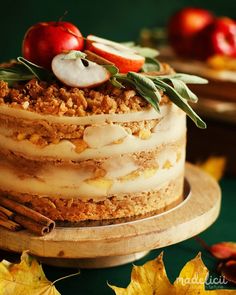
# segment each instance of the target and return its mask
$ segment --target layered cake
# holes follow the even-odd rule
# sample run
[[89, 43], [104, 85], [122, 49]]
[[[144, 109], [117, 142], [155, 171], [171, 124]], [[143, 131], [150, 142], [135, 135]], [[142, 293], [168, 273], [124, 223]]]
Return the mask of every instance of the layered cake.
[[159, 114], [145, 103], [132, 89], [122, 91], [114, 87], [92, 90], [68, 89], [54, 85], [48, 86], [31, 79], [22, 89], [9, 89], [5, 83], [1, 81], [0, 126], [0, 143], [1, 147], [0, 186], [2, 195], [11, 196], [24, 203], [54, 220], [72, 221], [103, 220], [132, 217], [162, 211], [177, 204], [182, 200], [185, 154], [185, 139], [186, 135], [185, 114], [164, 96], [162, 98], [161, 110]]
[[[130, 67], [139, 63], [143, 66], [146, 58], [123, 47], [120, 59], [123, 63], [117, 63], [114, 67], [114, 59], [107, 60], [96, 54], [91, 54], [97, 61], [108, 62], [110, 71], [106, 67], [93, 62], [80, 52], [71, 52], [53, 59], [52, 68], [55, 75], [51, 81], [35, 74], [44, 70], [22, 58], [18, 62], [0, 67], [6, 71], [13, 73], [12, 66], [15, 70], [25, 65], [30, 74], [13, 83], [5, 78], [0, 83], [0, 197], [13, 199], [54, 220], [59, 223], [72, 223], [81, 225], [100, 224], [107, 224], [136, 219], [162, 212], [180, 203], [183, 199], [186, 133], [186, 113], [201, 127], [206, 126], [189, 106], [186, 99], [175, 91], [170, 81], [179, 82], [186, 91], [187, 87], [183, 81], [190, 80], [190, 76], [179, 76], [167, 65], [152, 61], [159, 70], [139, 73], [125, 71], [127, 65], [124, 61], [128, 58]], [[115, 45], [109, 41], [100, 38], [96, 41], [103, 43], [100, 49], [109, 51], [116, 56], [121, 45]], [[108, 76], [105, 80], [100, 76], [102, 71]], [[73, 74], [83, 70], [82, 76]], [[89, 80], [94, 79], [93, 85]]]

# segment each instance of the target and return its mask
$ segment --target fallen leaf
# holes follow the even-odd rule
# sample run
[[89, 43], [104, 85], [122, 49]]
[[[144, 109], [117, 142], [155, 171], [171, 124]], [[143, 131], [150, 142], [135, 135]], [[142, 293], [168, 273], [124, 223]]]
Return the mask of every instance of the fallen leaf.
[[110, 286], [114, 291], [116, 295], [154, 295], [180, 295], [184, 294], [193, 295], [197, 294], [200, 295], [236, 295], [236, 290], [205, 290], [205, 286], [204, 284], [208, 276], [208, 271], [203, 262], [199, 253], [195, 258], [191, 260], [184, 266], [174, 284], [171, 284], [166, 274], [165, 267], [162, 258], [162, 254], [153, 260], [148, 262], [142, 266], [134, 266], [131, 275], [131, 281], [127, 288], [122, 288], [110, 285]]
[[168, 290], [172, 288], [172, 286], [168, 279], [163, 262], [162, 255], [161, 253], [157, 258], [153, 260], [148, 262], [142, 266], [133, 266], [131, 277], [131, 282], [126, 289], [113, 286], [109, 286], [114, 290], [117, 295], [121, 295], [150, 294], [164, 294], [165, 290]]
[[14, 264], [4, 260], [0, 264], [0, 295], [60, 295], [53, 284], [47, 279], [43, 271], [42, 266], [38, 263], [36, 259], [30, 256], [27, 252], [23, 252], [21, 258], [21, 262], [18, 264]]
[[221, 262], [218, 266], [218, 272], [228, 281], [232, 283], [236, 284], [236, 261], [234, 260], [227, 260], [229, 261]]
[[219, 259], [236, 259], [236, 243], [232, 242], [222, 242], [215, 244], [209, 247], [209, 250], [211, 254], [215, 257]]
[[224, 157], [217, 157], [213, 156], [209, 158], [204, 162], [198, 164], [198, 166], [215, 178], [218, 182], [222, 177], [225, 169], [226, 163], [226, 158]]
[[211, 246], [207, 245], [204, 240], [197, 236], [193, 238], [207, 251], [218, 261], [217, 270], [223, 278], [232, 283], [236, 284], [236, 243], [234, 242], [223, 242], [217, 243]]

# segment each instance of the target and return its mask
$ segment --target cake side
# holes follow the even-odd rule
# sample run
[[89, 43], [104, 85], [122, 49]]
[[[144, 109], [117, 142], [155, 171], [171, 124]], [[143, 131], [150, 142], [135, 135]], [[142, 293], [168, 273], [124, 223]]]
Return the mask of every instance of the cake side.
[[[144, 103], [140, 106], [141, 99], [134, 90], [119, 91], [120, 100], [125, 102], [128, 96], [130, 107], [117, 110], [113, 113], [109, 110], [102, 114], [90, 114], [83, 116], [68, 116], [57, 114], [44, 114], [22, 107], [25, 101], [21, 100], [18, 104], [1, 103], [0, 108], [0, 133], [1, 145], [0, 172], [3, 176], [0, 181], [1, 195], [13, 198], [57, 221], [81, 222], [92, 221], [104, 221], [150, 215], [154, 212], [160, 212], [181, 201], [182, 197], [185, 154], [186, 114], [169, 101], [167, 96], [163, 95], [159, 114]], [[100, 88], [100, 95], [103, 96], [106, 90]]]

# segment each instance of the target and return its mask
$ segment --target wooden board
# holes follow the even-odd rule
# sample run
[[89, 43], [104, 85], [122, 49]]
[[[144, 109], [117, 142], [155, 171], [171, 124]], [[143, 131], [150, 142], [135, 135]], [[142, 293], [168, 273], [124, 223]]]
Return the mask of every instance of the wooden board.
[[26, 231], [15, 232], [11, 232], [2, 228], [0, 230], [0, 248], [21, 253], [24, 250], [29, 250], [31, 254], [41, 258], [42, 261], [51, 264], [62, 266], [77, 266], [93, 268], [100, 267], [106, 267], [118, 265], [133, 261], [141, 257], [149, 250], [166, 246], [185, 240], [203, 231], [215, 221], [219, 213], [220, 208], [221, 194], [220, 189], [216, 181], [210, 176], [198, 168], [186, 163], [186, 179], [190, 187], [190, 191], [189, 195], [183, 203], [167, 212], [148, 218], [126, 223], [114, 225], [95, 227], [57, 228], [51, 233], [43, 237], [34, 236]]

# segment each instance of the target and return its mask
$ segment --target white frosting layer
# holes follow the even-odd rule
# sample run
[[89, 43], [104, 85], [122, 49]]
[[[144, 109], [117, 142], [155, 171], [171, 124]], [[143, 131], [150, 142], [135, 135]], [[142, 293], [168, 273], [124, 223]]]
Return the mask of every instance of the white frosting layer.
[[[68, 198], [78, 198], [84, 200], [93, 199], [96, 201], [102, 200], [109, 196], [114, 194], [133, 193], [155, 189], [159, 189], [165, 183], [172, 180], [183, 172], [185, 159], [183, 151], [181, 159], [169, 159], [172, 163], [168, 169], [161, 167], [157, 169], [153, 168], [148, 168], [134, 177], [121, 178], [112, 178], [110, 173], [102, 178], [93, 179], [89, 179], [91, 176], [91, 171], [84, 170], [83, 173], [79, 172], [75, 169], [69, 168], [67, 169], [58, 167], [46, 170], [33, 176], [22, 177], [22, 175], [17, 175], [12, 168], [5, 165], [0, 165], [0, 185], [1, 189], [9, 192], [14, 191], [30, 194], [44, 196], [48, 196]], [[163, 162], [162, 155], [161, 153], [157, 158], [162, 162]], [[166, 158], [165, 153], [163, 157]]]
[[89, 147], [94, 148], [100, 148], [104, 146], [112, 144], [113, 142], [121, 140], [125, 138], [128, 134], [125, 129], [121, 126], [113, 124], [101, 124], [103, 125], [90, 126], [86, 128], [84, 132], [83, 139], [88, 145]]
[[131, 157], [132, 156], [126, 155], [122, 156], [118, 156], [109, 158], [105, 160], [104, 161], [101, 167], [107, 172], [106, 175], [106, 177], [110, 179], [122, 177], [123, 176], [133, 172], [139, 168], [137, 164], [135, 164]]
[[0, 130], [0, 147], [23, 155], [38, 158], [42, 157], [77, 161], [81, 160], [92, 159], [115, 156], [122, 154], [138, 152], [153, 149], [164, 144], [168, 144], [176, 141], [185, 135], [186, 129], [186, 115], [176, 107], [173, 105], [168, 107], [168, 112], [152, 131], [150, 138], [146, 139], [142, 139], [136, 136], [127, 133], [125, 129], [121, 130], [124, 127], [115, 126], [116, 132], [111, 132], [111, 124], [103, 125], [103, 133], [106, 134], [106, 125], [108, 129], [109, 136], [114, 136], [113, 141], [122, 138], [121, 142], [111, 143], [113, 138], [109, 138], [109, 141], [102, 140], [101, 134], [97, 139], [101, 138], [100, 145], [98, 140], [98, 146], [92, 144], [91, 137], [89, 142], [92, 147], [90, 146], [80, 153], [77, 153], [75, 144], [67, 140], [63, 140], [56, 144], [50, 144], [42, 148], [34, 144], [27, 140], [17, 141], [3, 134], [5, 132]]

